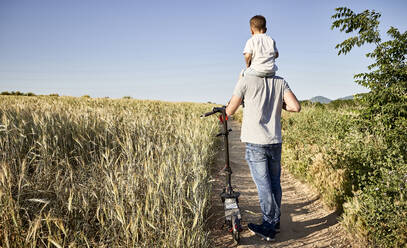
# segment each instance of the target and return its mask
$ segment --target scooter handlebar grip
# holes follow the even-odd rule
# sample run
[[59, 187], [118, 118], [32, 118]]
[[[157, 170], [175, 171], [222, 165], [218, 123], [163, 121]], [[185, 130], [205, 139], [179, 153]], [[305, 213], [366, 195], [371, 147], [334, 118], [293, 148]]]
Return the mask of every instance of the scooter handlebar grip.
[[212, 111], [204, 114], [200, 116], [202, 117], [206, 117], [216, 113], [224, 111], [225, 107], [226, 106], [221, 106], [223, 107], [214, 107]]
[[201, 115], [201, 117], [205, 117], [209, 116], [213, 114], [216, 114], [214, 113], [216, 112], [212, 111]]

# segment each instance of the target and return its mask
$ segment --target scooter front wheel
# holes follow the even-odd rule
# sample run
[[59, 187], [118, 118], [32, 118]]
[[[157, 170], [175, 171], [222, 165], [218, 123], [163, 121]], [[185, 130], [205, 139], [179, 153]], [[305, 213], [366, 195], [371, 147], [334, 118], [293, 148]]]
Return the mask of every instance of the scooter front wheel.
[[240, 232], [241, 230], [240, 221], [236, 215], [233, 215], [232, 218], [232, 233], [233, 239], [238, 243], [236, 244], [240, 244]]

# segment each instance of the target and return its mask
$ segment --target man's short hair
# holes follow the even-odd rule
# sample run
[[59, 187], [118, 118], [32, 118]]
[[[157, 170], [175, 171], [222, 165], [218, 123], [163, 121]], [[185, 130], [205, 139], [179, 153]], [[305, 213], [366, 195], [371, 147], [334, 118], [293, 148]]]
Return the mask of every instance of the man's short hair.
[[265, 17], [260, 15], [255, 15], [257, 16], [253, 16], [250, 20], [250, 26], [255, 29], [261, 31], [265, 31], [266, 29], [266, 21]]

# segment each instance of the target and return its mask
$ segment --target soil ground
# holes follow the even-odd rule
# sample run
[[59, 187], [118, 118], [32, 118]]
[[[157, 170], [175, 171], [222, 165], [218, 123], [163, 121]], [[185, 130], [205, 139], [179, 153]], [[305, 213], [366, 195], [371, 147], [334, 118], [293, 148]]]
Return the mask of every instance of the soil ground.
[[219, 151], [215, 166], [211, 172], [214, 178], [213, 187], [211, 216], [209, 220], [209, 224], [211, 228], [211, 237], [216, 247], [353, 247], [346, 238], [346, 234], [338, 222], [338, 217], [335, 212], [326, 208], [316, 193], [306, 185], [302, 183], [289, 174], [283, 167], [281, 179], [282, 189], [283, 190], [281, 224], [281, 233], [276, 234], [276, 240], [272, 242], [266, 242], [259, 237], [251, 233], [247, 228], [247, 223], [260, 223], [262, 217], [256, 187], [253, 181], [247, 164], [244, 158], [245, 150], [245, 145], [240, 140], [240, 124], [235, 121], [227, 122], [232, 129], [229, 138], [230, 162], [233, 173], [232, 176], [232, 185], [234, 189], [240, 192], [239, 203], [242, 215], [242, 221], [243, 231], [241, 235], [241, 242], [239, 246], [236, 245], [230, 234], [223, 225], [224, 221], [224, 214], [223, 205], [219, 195], [223, 188], [225, 183], [225, 176], [218, 173], [224, 166], [224, 156], [223, 151]]

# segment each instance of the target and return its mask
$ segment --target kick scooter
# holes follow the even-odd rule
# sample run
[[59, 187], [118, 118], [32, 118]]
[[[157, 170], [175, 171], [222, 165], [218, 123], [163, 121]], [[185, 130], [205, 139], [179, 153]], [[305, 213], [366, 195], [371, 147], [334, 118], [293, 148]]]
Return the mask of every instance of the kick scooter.
[[224, 205], [225, 213], [225, 224], [229, 227], [229, 231], [232, 235], [234, 240], [239, 244], [240, 242], [240, 232], [242, 231], [241, 222], [241, 216], [239, 207], [238, 202], [238, 197], [240, 196], [240, 192], [234, 191], [231, 182], [231, 177], [232, 171], [230, 166], [229, 157], [228, 135], [232, 130], [228, 128], [227, 124], [228, 118], [226, 114], [226, 107], [225, 106], [221, 107], [214, 107], [212, 111], [201, 115], [201, 117], [206, 117], [214, 114], [219, 113], [219, 119], [222, 125], [222, 131], [215, 136], [224, 136], [225, 160], [225, 166], [224, 170], [226, 175], [226, 185], [221, 194], [220, 195], [222, 201]]

